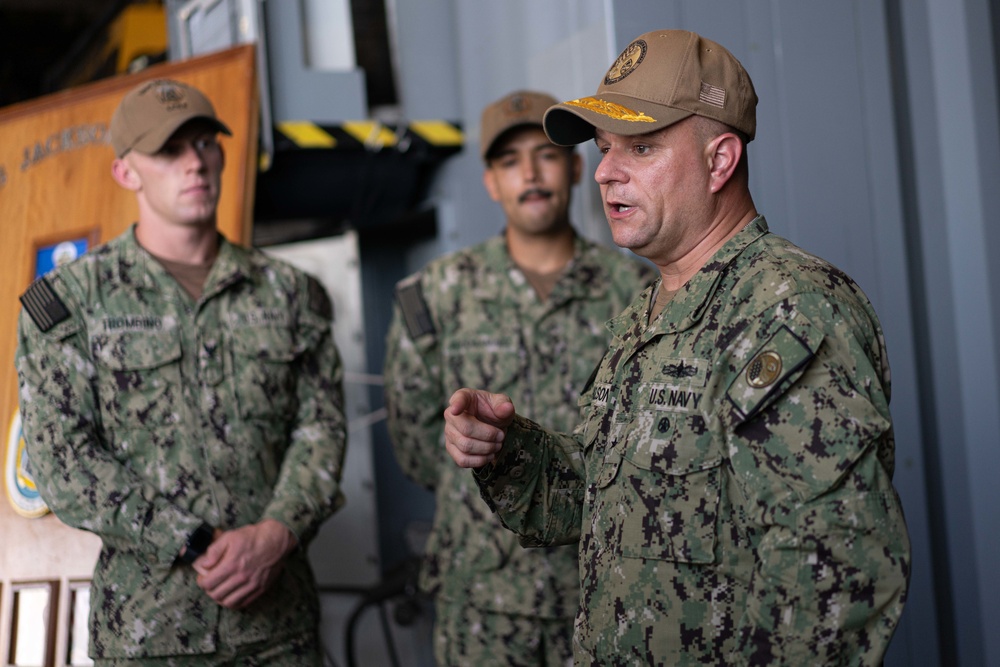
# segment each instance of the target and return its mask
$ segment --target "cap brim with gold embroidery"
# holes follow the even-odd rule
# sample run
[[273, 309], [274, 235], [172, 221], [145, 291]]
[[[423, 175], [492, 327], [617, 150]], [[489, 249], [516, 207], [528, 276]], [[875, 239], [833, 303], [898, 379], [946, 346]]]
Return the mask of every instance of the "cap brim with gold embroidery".
[[573, 145], [593, 139], [597, 128], [616, 134], [635, 135], [656, 131], [693, 115], [714, 119], [742, 132], [749, 141], [755, 137], [757, 97], [749, 76], [739, 61], [721, 45], [688, 31], [664, 30], [642, 34], [626, 47], [607, 71], [595, 95], [560, 103], [547, 110], [542, 124], [551, 142], [561, 145]]

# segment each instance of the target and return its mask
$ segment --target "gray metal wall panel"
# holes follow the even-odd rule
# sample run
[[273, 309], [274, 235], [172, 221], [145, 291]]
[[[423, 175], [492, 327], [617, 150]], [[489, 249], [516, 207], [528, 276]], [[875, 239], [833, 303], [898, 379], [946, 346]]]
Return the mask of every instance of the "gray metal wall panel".
[[392, 45], [400, 103], [403, 116], [409, 119], [436, 119], [459, 120], [462, 110], [459, 89], [459, 71], [463, 65], [456, 57], [456, 43], [459, 36], [455, 28], [453, 5], [452, 0], [422, 0], [415, 2], [404, 0], [388, 0], [387, 22]]
[[268, 44], [268, 60], [270, 72], [272, 113], [275, 122], [290, 120], [306, 120], [319, 123], [334, 124], [344, 121], [369, 118], [363, 70], [327, 71], [308, 67], [306, 63], [303, 10], [300, 0], [283, 0], [283, 2], [264, 2]]
[[940, 489], [940, 526], [936, 537], [947, 561], [955, 645], [955, 660], [962, 665], [1000, 665], [1000, 639], [992, 629], [1000, 612], [1000, 578], [997, 574], [1000, 527], [1000, 446], [1000, 409], [996, 350], [996, 323], [1000, 282], [995, 274], [996, 226], [988, 217], [996, 214], [998, 160], [996, 82], [987, 3], [983, 0], [926, 0], [916, 3], [901, 3], [906, 39], [906, 61], [914, 154], [915, 192], [922, 254], [920, 258], [927, 293], [924, 314], [925, 360], [929, 367], [937, 447], [932, 483]]
[[935, 601], [931, 523], [928, 515], [926, 432], [919, 416], [922, 409], [917, 368], [920, 361], [914, 334], [915, 315], [913, 305], [917, 297], [911, 286], [903, 200], [903, 183], [892, 80], [890, 47], [887, 40], [890, 30], [882, 4], [861, 2], [856, 7], [857, 58], [865, 149], [870, 234], [872, 255], [867, 288], [883, 324], [892, 368], [892, 406], [897, 449], [895, 484], [903, 501], [910, 533], [913, 555], [908, 607], [886, 660], [888, 665], [912, 665], [926, 662], [926, 656], [939, 656], [938, 617]]

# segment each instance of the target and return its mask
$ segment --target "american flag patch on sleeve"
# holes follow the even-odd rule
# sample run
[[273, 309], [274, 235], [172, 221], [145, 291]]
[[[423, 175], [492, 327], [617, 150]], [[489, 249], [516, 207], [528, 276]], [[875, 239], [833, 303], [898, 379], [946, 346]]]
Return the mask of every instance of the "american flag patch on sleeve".
[[19, 299], [31, 318], [42, 332], [47, 332], [53, 327], [68, 318], [70, 314], [64, 303], [52, 289], [45, 277], [35, 281]]

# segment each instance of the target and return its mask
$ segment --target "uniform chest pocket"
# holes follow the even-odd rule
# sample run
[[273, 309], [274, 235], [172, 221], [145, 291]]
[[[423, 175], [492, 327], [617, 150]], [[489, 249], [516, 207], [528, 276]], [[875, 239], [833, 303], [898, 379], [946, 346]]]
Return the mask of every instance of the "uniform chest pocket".
[[638, 416], [632, 424], [636, 427], [627, 436], [615, 487], [620, 494], [624, 522], [622, 532], [622, 552], [624, 556], [702, 564], [715, 563], [716, 536], [722, 483], [721, 476], [722, 457], [711, 447], [711, 440], [688, 434], [666, 440], [660, 439], [662, 415], [656, 410]]
[[241, 417], [248, 419], [275, 419], [286, 421], [294, 418], [297, 407], [295, 368], [300, 353], [291, 331], [277, 327], [241, 328], [232, 339], [233, 361], [233, 374], [235, 382], [235, 391]]
[[141, 428], [155, 428], [175, 424], [180, 421], [180, 408], [182, 404], [181, 351], [180, 341], [172, 331], [154, 333], [144, 332], [131, 332], [95, 335], [90, 340], [92, 355], [98, 370], [97, 390], [102, 414], [117, 426], [130, 429]]
[[456, 389], [463, 386], [480, 388], [495, 393], [514, 393], [512, 388], [518, 385], [523, 375], [524, 361], [521, 354], [519, 342], [513, 334], [505, 334], [500, 336], [480, 335], [473, 335], [463, 340], [451, 338], [444, 348], [446, 386]]

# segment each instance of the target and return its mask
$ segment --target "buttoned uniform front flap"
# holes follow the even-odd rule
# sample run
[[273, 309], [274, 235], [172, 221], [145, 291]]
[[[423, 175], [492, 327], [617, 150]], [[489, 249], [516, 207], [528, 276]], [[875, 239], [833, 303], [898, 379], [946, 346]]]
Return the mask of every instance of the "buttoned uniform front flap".
[[816, 354], [825, 334], [800, 315], [788, 324], [783, 324], [767, 339], [753, 347], [746, 363], [737, 373], [725, 395], [731, 406], [731, 417], [734, 426], [750, 420], [782, 395], [803, 373]]
[[585, 384], [585, 388], [577, 401], [580, 423], [576, 430], [576, 434], [583, 444], [589, 474], [598, 488], [604, 488], [613, 480], [617, 472], [621, 457], [618, 451], [607, 447], [613, 416], [613, 409], [616, 398], [613, 383], [613, 371], [606, 363], [606, 354]]
[[157, 428], [174, 424], [180, 420], [180, 405], [183, 399], [180, 364], [182, 353], [178, 334], [167, 318], [153, 317], [107, 318], [106, 322], [114, 324], [120, 319], [128, 326], [134, 326], [135, 322], [147, 328], [143, 330], [127, 330], [93, 334], [90, 338], [90, 349], [98, 372], [97, 389], [103, 415], [119, 426], [129, 429]]
[[[598, 446], [598, 437], [606, 434], [603, 424], [612, 398], [612, 387], [610, 374], [599, 364], [586, 382], [583, 390], [577, 400], [577, 408], [580, 419], [580, 424], [577, 428], [577, 435], [581, 437], [586, 451]], [[603, 449], [603, 444], [599, 447]]]
[[294, 419], [297, 402], [295, 362], [307, 347], [307, 341], [286, 326], [272, 325], [245, 327], [231, 331], [231, 345], [233, 352], [233, 374], [235, 381], [235, 389], [241, 417], [248, 419], [278, 419], [284, 421]]

